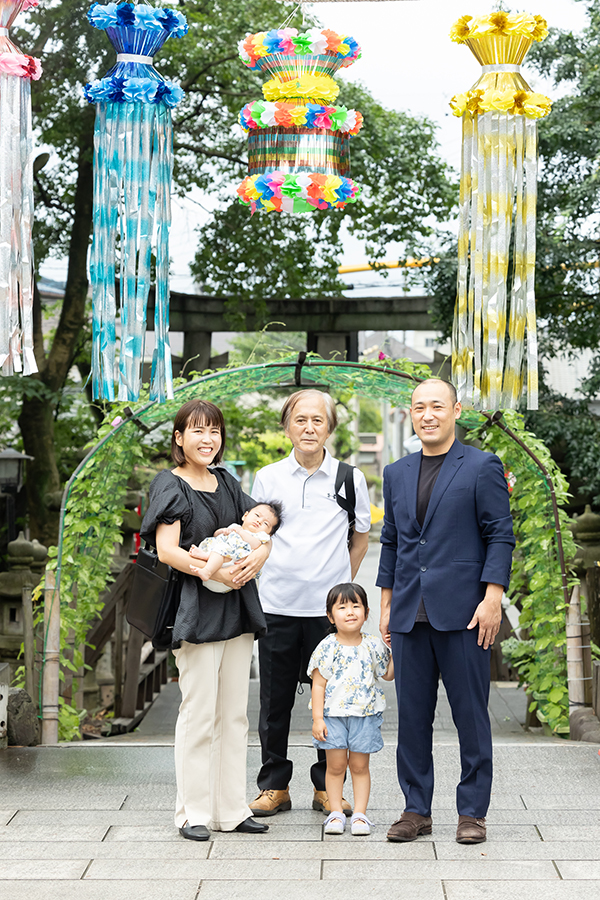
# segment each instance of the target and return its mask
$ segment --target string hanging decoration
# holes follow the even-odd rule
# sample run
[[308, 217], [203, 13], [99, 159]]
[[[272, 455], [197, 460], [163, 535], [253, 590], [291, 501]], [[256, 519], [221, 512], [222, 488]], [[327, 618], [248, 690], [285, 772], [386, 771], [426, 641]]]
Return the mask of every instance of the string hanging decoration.
[[138, 400], [140, 390], [153, 250], [156, 259], [154, 345], [149, 395], [162, 402], [173, 395], [169, 323], [169, 231], [171, 219], [170, 196], [173, 165], [171, 109], [183, 98], [182, 88], [161, 76], [151, 62], [169, 36], [182, 37], [188, 29], [184, 16], [176, 11], [129, 2], [103, 4], [94, 3], [87, 14], [92, 26], [105, 30], [117, 54], [117, 62], [104, 77], [85, 86], [86, 99], [97, 106], [94, 141], [94, 181], [93, 236], [90, 266], [93, 314], [92, 372], [93, 398], [115, 400], [117, 292], [116, 277], [119, 281], [120, 345], [118, 364], [118, 400]]
[[240, 124], [248, 134], [249, 154], [248, 175], [237, 189], [240, 201], [254, 212], [258, 210], [303, 213], [319, 209], [342, 208], [358, 199], [361, 189], [350, 177], [349, 138], [359, 132], [363, 119], [359, 111], [333, 105], [340, 89], [333, 76], [339, 69], [352, 65], [360, 56], [360, 47], [352, 37], [339, 35], [332, 31], [314, 29], [301, 33], [292, 27], [248, 35], [239, 44], [240, 58], [249, 69], [263, 72], [270, 77], [263, 87], [264, 99], [247, 104], [241, 111]]
[[19, 373], [29, 375], [38, 371], [33, 348], [33, 253], [32, 249], [33, 197], [33, 143], [31, 109], [31, 80], [39, 80], [42, 71], [39, 59], [23, 54], [9, 38], [9, 30], [19, 13], [37, 5], [37, 0], [0, 0], [0, 370], [4, 376]]
[[533, 92], [521, 74], [521, 66], [533, 42], [544, 40], [548, 33], [546, 22], [541, 16], [498, 12], [478, 17], [463, 16], [452, 27], [450, 38], [469, 47], [482, 67], [481, 77], [468, 92], [455, 96], [450, 104], [455, 115], [463, 118], [458, 251], [458, 276], [452, 351], [453, 378], [461, 401], [480, 409], [516, 408], [526, 387], [527, 407], [536, 410], [538, 403], [538, 379], [535, 286], [538, 119], [550, 114], [551, 101], [541, 94]]

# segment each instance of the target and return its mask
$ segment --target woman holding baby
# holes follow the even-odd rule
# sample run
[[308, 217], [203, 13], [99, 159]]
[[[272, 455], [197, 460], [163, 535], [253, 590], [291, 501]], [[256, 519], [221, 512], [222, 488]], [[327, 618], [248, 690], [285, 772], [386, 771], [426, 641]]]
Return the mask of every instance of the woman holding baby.
[[[268, 828], [252, 819], [246, 800], [247, 703], [250, 668], [254, 638], [265, 632], [265, 620], [254, 579], [270, 554], [270, 540], [248, 541], [250, 552], [228, 567], [215, 565], [213, 553], [210, 581], [199, 576], [209, 554], [190, 555], [190, 549], [223, 528], [233, 535], [232, 524], [245, 523], [244, 514], [257, 504], [244, 494], [235, 478], [218, 465], [223, 456], [226, 432], [222, 412], [213, 403], [195, 399], [183, 405], [175, 417], [170, 454], [177, 467], [158, 473], [150, 487], [150, 503], [142, 525], [141, 536], [156, 548], [160, 560], [183, 573], [181, 600], [173, 630], [172, 646], [177, 665], [182, 698], [175, 732], [175, 758], [177, 789], [175, 823], [184, 838], [207, 841], [211, 830], [262, 833]], [[267, 526], [262, 525], [261, 534], [268, 534]]]

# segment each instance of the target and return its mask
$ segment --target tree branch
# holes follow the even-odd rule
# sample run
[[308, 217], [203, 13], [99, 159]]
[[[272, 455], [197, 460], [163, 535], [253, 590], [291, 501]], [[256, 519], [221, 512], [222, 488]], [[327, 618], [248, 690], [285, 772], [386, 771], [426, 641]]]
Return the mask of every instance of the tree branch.
[[237, 59], [237, 55], [231, 55], [225, 56], [209, 63], [194, 76], [189, 78], [185, 81], [181, 82], [181, 86], [185, 93], [191, 86], [201, 77], [209, 71], [210, 69], [229, 61], [233, 61]]
[[223, 159], [243, 166], [247, 166], [247, 160], [216, 151], [209, 150], [201, 145], [194, 145], [176, 142], [174, 142], [174, 150], [186, 150], [196, 154], [202, 154], [208, 157]]

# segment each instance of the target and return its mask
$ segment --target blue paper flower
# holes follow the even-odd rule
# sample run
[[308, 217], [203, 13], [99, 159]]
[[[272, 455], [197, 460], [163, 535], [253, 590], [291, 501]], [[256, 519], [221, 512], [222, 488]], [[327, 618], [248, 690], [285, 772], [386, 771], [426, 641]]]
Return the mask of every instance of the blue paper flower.
[[274, 53], [282, 50], [282, 40], [277, 30], [272, 30], [266, 34], [263, 40], [263, 44], [269, 53]]
[[174, 107], [183, 99], [184, 93], [181, 87], [171, 82], [167, 82], [167, 84], [169, 91], [164, 94], [163, 101], [168, 107]]
[[163, 32], [163, 27], [160, 21], [158, 21], [156, 14], [156, 10], [143, 4], [141, 4], [136, 7], [135, 12], [136, 26], [144, 29], [148, 31]]
[[[255, 182], [255, 189], [259, 192], [261, 200], [269, 200], [274, 194], [274, 192], [270, 185], [269, 175], [260, 175]], [[257, 199], [257, 206], [259, 202]]]
[[157, 85], [157, 81], [147, 78], [132, 77], [125, 80], [125, 84], [123, 90], [123, 95], [126, 102], [143, 102], [150, 103], [154, 101], [156, 95]]
[[117, 7], [116, 3], [112, 2], [106, 5], [102, 5], [97, 2], [93, 4], [88, 12], [88, 18], [93, 27], [100, 29], [105, 29], [117, 24]]
[[317, 104], [307, 104], [307, 108], [306, 127], [314, 127], [314, 123], [317, 115], [319, 115], [322, 111], [322, 106]]
[[119, 5], [116, 12], [117, 20], [117, 24], [124, 26], [134, 26], [136, 21], [135, 10], [131, 4], [126, 2]]

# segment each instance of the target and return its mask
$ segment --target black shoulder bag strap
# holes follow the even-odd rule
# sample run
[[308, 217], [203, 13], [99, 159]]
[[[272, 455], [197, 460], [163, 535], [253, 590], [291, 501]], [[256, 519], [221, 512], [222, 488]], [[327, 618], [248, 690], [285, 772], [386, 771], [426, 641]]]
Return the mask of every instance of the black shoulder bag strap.
[[[335, 485], [336, 500], [339, 506], [347, 512], [349, 525], [348, 530], [348, 542], [349, 544], [355, 529], [355, 517], [356, 497], [353, 473], [354, 467], [344, 462], [339, 462]], [[340, 496], [340, 488], [345, 485], [345, 497]]]

